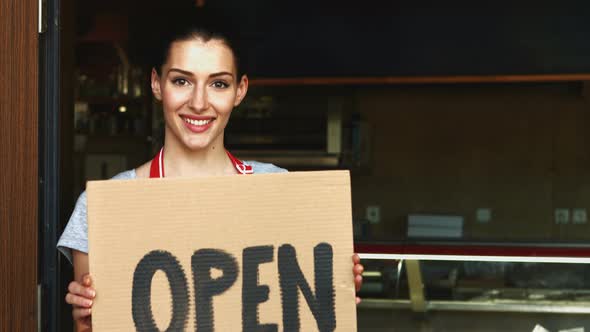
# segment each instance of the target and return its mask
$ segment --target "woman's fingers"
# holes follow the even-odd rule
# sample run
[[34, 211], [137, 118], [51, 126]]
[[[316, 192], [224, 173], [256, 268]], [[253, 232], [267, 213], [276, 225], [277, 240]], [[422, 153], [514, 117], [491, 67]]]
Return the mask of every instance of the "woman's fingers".
[[94, 302], [90, 299], [70, 293], [68, 293], [65, 299], [67, 303], [72, 305], [76, 307], [87, 308], [91, 308], [93, 303]]
[[357, 292], [359, 291], [362, 285], [362, 276], [360, 275], [356, 275], [354, 278], [355, 288]]
[[359, 255], [355, 253], [352, 258], [353, 258], [353, 262], [356, 266], [356, 264], [360, 264], [360, 257]]
[[353, 267], [353, 271], [354, 275], [362, 275], [362, 274], [364, 270], [364, 266], [360, 264], [355, 264]]
[[91, 286], [92, 284], [92, 279], [89, 273], [87, 273], [82, 276], [82, 284], [87, 287]]
[[360, 259], [359, 255], [355, 253], [352, 257], [353, 263], [354, 263], [353, 270], [354, 279], [355, 287], [357, 292], [359, 291], [362, 285], [362, 274], [364, 270], [364, 266], [360, 263]]
[[72, 305], [79, 307], [86, 308], [90, 308], [92, 305], [93, 301], [92, 301], [95, 296], [95, 291], [89, 287], [82, 286], [80, 283], [74, 281], [69, 284], [68, 289], [69, 293], [65, 297], [66, 302]]
[[84, 274], [79, 282], [77, 281], [72, 281], [68, 286], [68, 293], [65, 298], [66, 302], [73, 306], [72, 314], [73, 318], [81, 324], [86, 324], [89, 328], [93, 299], [95, 298], [96, 294], [95, 290], [91, 287], [92, 283], [92, 280], [89, 274]]
[[84, 291], [85, 287], [81, 285], [81, 284], [75, 281], [73, 281], [69, 283], [68, 288], [69, 293], [81, 295]]
[[89, 308], [74, 308], [72, 312], [72, 313], [74, 320], [87, 320], [91, 314], [91, 309]]
[[75, 281], [73, 281], [69, 284], [68, 289], [69, 293], [87, 298], [92, 299], [94, 298], [96, 294], [94, 290], [90, 287], [84, 286], [79, 283]]
[[353, 266], [353, 272], [356, 277], [356, 275], [360, 275], [362, 274], [364, 270], [364, 266], [361, 264], [360, 263], [360, 258], [358, 254], [354, 254], [352, 258], [353, 260], [354, 265]]
[[[364, 266], [360, 263], [360, 259], [359, 255], [355, 253], [352, 257], [353, 262], [354, 264], [353, 269], [354, 281], [356, 292], [358, 292], [361, 288], [363, 280], [362, 275], [362, 274], [364, 270]], [[356, 297], [356, 304], [358, 305], [361, 301], [360, 297]]]

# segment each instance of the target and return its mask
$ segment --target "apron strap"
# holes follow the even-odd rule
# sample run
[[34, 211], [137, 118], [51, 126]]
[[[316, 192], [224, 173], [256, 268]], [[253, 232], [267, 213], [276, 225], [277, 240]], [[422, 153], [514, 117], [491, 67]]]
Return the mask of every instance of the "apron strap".
[[[152, 159], [150, 167], [150, 178], [164, 178], [165, 176], [163, 159], [164, 153], [163, 147], [153, 159]], [[248, 174], [253, 174], [253, 167], [244, 163], [240, 160], [233, 156], [230, 152], [226, 150], [226, 152], [232, 163], [240, 175], [241, 174], [245, 175]]]

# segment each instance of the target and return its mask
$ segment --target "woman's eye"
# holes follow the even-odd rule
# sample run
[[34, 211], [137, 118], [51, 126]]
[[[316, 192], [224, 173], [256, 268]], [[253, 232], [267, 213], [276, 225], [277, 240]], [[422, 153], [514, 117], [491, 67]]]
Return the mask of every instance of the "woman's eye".
[[188, 84], [188, 81], [186, 79], [180, 78], [176, 78], [178, 79], [174, 79], [173, 82], [175, 85], [184, 86]]
[[217, 81], [213, 82], [212, 86], [216, 88], [225, 88], [229, 87], [229, 84], [225, 83], [227, 82], [220, 81]]

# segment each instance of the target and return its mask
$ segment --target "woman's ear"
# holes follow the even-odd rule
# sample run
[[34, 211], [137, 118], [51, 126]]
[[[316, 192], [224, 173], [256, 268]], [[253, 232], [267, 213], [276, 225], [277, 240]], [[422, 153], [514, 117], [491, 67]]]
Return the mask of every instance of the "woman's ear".
[[236, 96], [234, 103], [234, 107], [236, 107], [239, 105], [246, 95], [248, 90], [248, 85], [249, 83], [247, 75], [243, 75], [240, 80], [238, 84]]
[[156, 99], [160, 101], [162, 100], [162, 96], [160, 82], [160, 78], [155, 68], [152, 68], [151, 75], [151, 86], [153, 94]]

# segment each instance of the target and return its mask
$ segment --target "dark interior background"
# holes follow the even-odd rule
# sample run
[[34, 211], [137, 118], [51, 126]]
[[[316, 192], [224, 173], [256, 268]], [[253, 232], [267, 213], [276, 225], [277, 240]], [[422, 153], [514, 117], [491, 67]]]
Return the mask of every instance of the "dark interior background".
[[[327, 118], [334, 109], [341, 115], [341, 149], [332, 168], [351, 170], [355, 240], [364, 243], [407, 242], [407, 218], [410, 213], [463, 216], [463, 237], [456, 241], [522, 243], [561, 243], [584, 248], [590, 238], [590, 224], [556, 224], [555, 209], [590, 209], [589, 91], [590, 47], [587, 38], [590, 31], [590, 4], [586, 1], [497, 1], [488, 3], [461, 1], [273, 1], [207, 0], [202, 11], [223, 11], [232, 25], [239, 27], [248, 55], [248, 73], [253, 83], [245, 103], [235, 111], [227, 133], [230, 150], [246, 147], [258, 154], [279, 146], [285, 154], [304, 153], [325, 158]], [[150, 159], [161, 145], [163, 124], [158, 104], [153, 102], [148, 81], [151, 46], [166, 23], [182, 17], [179, 13], [195, 7], [195, 1], [109, 0], [78, 3], [72, 0], [62, 0], [62, 170], [61, 225], [63, 229], [87, 178], [108, 178], [118, 170], [133, 168]], [[493, 78], [508, 75], [529, 75], [532, 82], [458, 84], [461, 77], [474, 76]], [[424, 78], [423, 85], [363, 84], [360, 79], [369, 77], [386, 78], [407, 77]], [[131, 92], [122, 93], [116, 85], [124, 57], [129, 64]], [[62, 292], [71, 278], [70, 265], [60, 255]], [[380, 206], [381, 222], [369, 224], [366, 213], [369, 206]], [[303, 77], [324, 79], [320, 85], [291, 84], [289, 79]], [[62, 331], [70, 329], [69, 308], [61, 302]], [[477, 222], [476, 211], [481, 208], [491, 209], [491, 222]], [[313, 163], [290, 166], [275, 162], [292, 170], [326, 169]], [[366, 328], [375, 328], [376, 319], [359, 319]], [[275, 78], [278, 84], [255, 84], [256, 79]], [[562, 78], [551, 81], [534, 78], [548, 73]], [[434, 84], [436, 77], [448, 77], [450, 84]], [[583, 79], [564, 79], [568, 74], [580, 74]], [[349, 79], [356, 83], [343, 85], [337, 79]], [[493, 285], [508, 286], [501, 277]]]
[[[219, 0], [206, 2], [204, 10], [220, 11], [238, 27], [247, 42], [247, 51], [252, 62], [250, 74], [255, 77], [347, 76], [431, 76], [583, 73], [590, 71], [590, 47], [586, 39], [590, 24], [587, 18], [590, 13], [590, 4], [585, 1], [570, 1], [566, 3], [545, 0], [532, 2], [503, 0], [487, 3], [464, 1], [362, 1], [281, 1], [259, 0], [255, 1]], [[78, 31], [82, 34], [92, 27], [92, 17], [98, 13], [105, 12], [128, 15], [129, 39], [131, 45], [149, 44], [157, 30], [163, 28], [167, 19], [173, 19], [187, 8], [194, 8], [195, 1], [181, 1], [165, 2], [132, 0], [124, 2], [104, 1], [86, 4], [79, 14]], [[143, 54], [136, 54], [140, 61]]]

